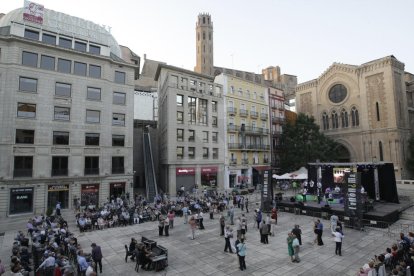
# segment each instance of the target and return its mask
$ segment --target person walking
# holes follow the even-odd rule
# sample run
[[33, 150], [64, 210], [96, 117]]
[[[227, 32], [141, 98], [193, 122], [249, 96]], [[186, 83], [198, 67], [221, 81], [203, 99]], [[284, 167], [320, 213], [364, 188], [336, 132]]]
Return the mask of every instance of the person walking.
[[260, 224], [262, 220], [262, 214], [260, 210], [260, 208], [257, 212], [256, 219], [257, 225], [258, 230], [260, 225]]
[[172, 229], [173, 229], [174, 225], [174, 222], [175, 214], [173, 210], [170, 210], [170, 211], [167, 216], [169, 220], [169, 228]]
[[237, 239], [240, 239], [241, 237], [242, 232], [241, 234], [242, 227], [241, 220], [241, 219], [239, 216], [236, 220], [236, 227]]
[[191, 216], [190, 220], [189, 221], [191, 232], [191, 239], [194, 240], [195, 238], [195, 231], [197, 227], [197, 224], [194, 216]]
[[317, 240], [318, 246], [320, 246], [324, 245], [323, 241], [322, 240], [323, 229], [323, 225], [321, 221], [318, 218], [316, 227], [317, 233], [316, 232], [317, 236]]
[[165, 236], [169, 237], [167, 236], [169, 236], [169, 232], [170, 222], [168, 216], [167, 216], [164, 221], [164, 230]]
[[58, 201], [56, 205], [56, 211], [55, 209], [56, 216], [61, 216], [61, 203]]
[[91, 245], [92, 249], [92, 253], [91, 251], [93, 262], [94, 260], [94, 270], [97, 274], [98, 272], [98, 267], [99, 265], [99, 270], [101, 274], [102, 272], [102, 260], [103, 256], [102, 254], [101, 247], [96, 245], [96, 243], [92, 243]]
[[199, 229], [202, 230], [206, 229], [205, 228], [203, 224], [203, 212], [200, 210], [198, 214], [199, 225]]
[[294, 262], [295, 262], [299, 263], [300, 261], [299, 253], [300, 249], [299, 241], [295, 235], [293, 233], [292, 236], [293, 238], [292, 245], [294, 252]]
[[269, 232], [268, 228], [269, 229], [267, 224], [266, 223], [264, 219], [263, 220], [260, 224], [260, 230], [261, 238], [261, 242], [265, 244], [268, 244], [268, 236]]
[[230, 224], [233, 225], [234, 225], [234, 208], [232, 205], [229, 211], [230, 220]]
[[159, 236], [163, 236], [164, 225], [164, 221], [165, 221], [162, 215], [160, 215], [158, 219], [159, 219], [159, 225], [158, 223], [159, 232]]
[[226, 226], [226, 228], [224, 232], [225, 244], [224, 252], [227, 252], [228, 249], [230, 253], [233, 253], [232, 248], [230, 242], [230, 237], [231, 239], [233, 234], [230, 228], [230, 226]]
[[293, 243], [294, 237], [293, 239], [293, 234], [290, 232], [289, 231], [287, 238], [288, 251], [288, 255], [290, 256], [292, 263], [294, 260], [294, 251], [292, 243]]
[[248, 210], [249, 205], [249, 201], [247, 197], [246, 196], [245, 203], [246, 212], [249, 213], [249, 208]]
[[184, 224], [187, 224], [188, 220], [188, 211], [189, 211], [187, 206], [185, 204], [183, 208], [182, 207], [182, 211], [184, 218]]
[[246, 247], [247, 249], [245, 242], [244, 244], [244, 239], [242, 239], [241, 238], [240, 243], [237, 244], [237, 254], [238, 256], [240, 269], [241, 271], [246, 270], [245, 255], [246, 257]]
[[220, 229], [221, 231], [220, 236], [224, 236], [225, 220], [224, 216], [223, 215], [222, 213], [220, 216], [219, 222], [220, 220]]
[[334, 236], [334, 241], [336, 242], [335, 253], [337, 255], [342, 256], [341, 254], [342, 240], [344, 237], [345, 236], [341, 233], [339, 228], [337, 228], [336, 227], [335, 232], [332, 232], [333, 238]]
[[302, 232], [299, 225], [295, 225], [293, 229], [292, 230], [292, 234], [294, 234], [298, 240], [299, 241], [299, 245], [303, 245], [302, 244], [301, 236]]

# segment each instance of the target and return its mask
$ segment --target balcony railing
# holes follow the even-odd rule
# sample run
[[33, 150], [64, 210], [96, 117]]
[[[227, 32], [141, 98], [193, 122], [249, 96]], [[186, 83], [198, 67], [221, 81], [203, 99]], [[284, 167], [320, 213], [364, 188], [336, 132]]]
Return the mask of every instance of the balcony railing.
[[234, 132], [239, 130], [239, 126], [232, 124], [228, 124], [227, 129], [227, 131]]
[[237, 112], [237, 108], [233, 107], [228, 107], [227, 110], [228, 113], [231, 114], [236, 114]]
[[230, 163], [229, 161], [230, 165], [236, 165], [237, 163], [237, 159], [230, 159]]
[[240, 109], [239, 112], [239, 116], [242, 117], [247, 117], [248, 115], [248, 110], [242, 109]]
[[265, 120], [263, 121], [268, 120], [268, 114], [266, 113], [261, 113], [260, 117], [262, 121], [263, 120]]
[[242, 162], [240, 163], [244, 165], [249, 164], [249, 160], [246, 158], [247, 159], [243, 159], [240, 161]]
[[85, 168], [84, 170], [84, 174], [87, 175], [98, 175], [99, 173], [99, 168]]
[[272, 117], [272, 123], [284, 123], [284, 118], [278, 117]]
[[241, 149], [243, 148], [243, 144], [241, 143], [230, 143], [229, 142], [228, 147], [230, 150], [233, 149]]
[[258, 118], [258, 112], [254, 111], [250, 111], [250, 117], [253, 118]]
[[14, 169], [13, 176], [13, 177], [17, 178], [15, 177], [32, 177], [32, 174], [33, 170], [31, 169]]
[[[124, 167], [113, 167], [112, 170], [112, 174], [124, 174]], [[178, 156], [177, 157], [178, 159]]]
[[272, 130], [272, 135], [277, 136], [281, 135], [282, 133], [282, 131], [278, 130]]
[[52, 169], [52, 176], [67, 176], [68, 174], [68, 169]]

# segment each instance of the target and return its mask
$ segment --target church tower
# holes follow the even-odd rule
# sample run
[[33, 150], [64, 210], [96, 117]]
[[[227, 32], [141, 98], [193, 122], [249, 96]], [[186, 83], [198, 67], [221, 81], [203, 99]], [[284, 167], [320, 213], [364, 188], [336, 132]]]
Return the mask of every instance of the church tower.
[[194, 69], [195, 72], [207, 75], [213, 76], [214, 71], [213, 68], [214, 65], [213, 60], [213, 24], [211, 20], [211, 16], [206, 13], [202, 13], [198, 15], [198, 20], [196, 24], [196, 65]]

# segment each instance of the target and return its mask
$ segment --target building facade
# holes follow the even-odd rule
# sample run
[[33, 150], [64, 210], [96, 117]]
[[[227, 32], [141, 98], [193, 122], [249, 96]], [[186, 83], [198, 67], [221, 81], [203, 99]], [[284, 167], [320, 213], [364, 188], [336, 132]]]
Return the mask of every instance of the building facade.
[[224, 138], [223, 101], [222, 86], [213, 82], [214, 78], [176, 67], [160, 64], [155, 78], [158, 82], [159, 104], [158, 130], [160, 167], [159, 171], [160, 185], [166, 187], [166, 192], [173, 196], [182, 185], [187, 191], [191, 191], [196, 185], [223, 189], [224, 157]]
[[337, 161], [346, 162], [372, 162], [381, 161], [394, 163], [395, 172], [397, 179], [406, 178], [405, 165], [407, 158], [408, 141], [410, 137], [410, 127], [406, 88], [404, 80], [404, 64], [391, 55], [359, 65], [351, 65], [336, 63], [332, 64], [319, 78], [298, 85], [296, 92], [296, 105], [298, 111], [314, 117], [323, 133], [337, 141], [341, 146]]
[[282, 151], [281, 134], [282, 136], [283, 126], [285, 123], [285, 107], [284, 109], [285, 101], [284, 94], [282, 90], [270, 87], [268, 89], [269, 104], [270, 124], [271, 146], [271, 162], [272, 168], [275, 173], [279, 173], [280, 169], [280, 155]]
[[226, 148], [225, 155], [225, 189], [232, 188], [238, 185], [256, 185], [262, 182], [262, 171], [270, 169], [270, 146], [268, 88], [259, 84], [229, 75], [222, 74], [215, 77], [215, 82], [222, 85], [225, 98], [224, 105], [224, 122], [226, 130], [225, 140], [224, 140]]
[[[134, 81], [139, 71], [139, 56], [131, 54], [126, 60], [122, 59], [122, 50], [111, 34], [104, 28], [89, 21], [50, 10], [44, 9], [43, 24], [23, 20], [24, 9], [17, 9], [3, 16], [0, 21], [0, 217], [24, 213], [44, 213], [48, 207], [54, 207], [59, 200], [64, 208], [71, 208], [74, 198], [80, 198], [82, 206], [102, 204], [109, 196], [127, 195], [132, 188], [133, 174], [132, 158], [133, 108]], [[131, 58], [138, 62], [131, 62]]]

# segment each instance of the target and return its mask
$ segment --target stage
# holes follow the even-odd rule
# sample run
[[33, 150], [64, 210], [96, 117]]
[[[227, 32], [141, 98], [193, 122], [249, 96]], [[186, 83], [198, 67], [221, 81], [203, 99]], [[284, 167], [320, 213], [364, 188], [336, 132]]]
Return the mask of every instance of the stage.
[[[277, 200], [277, 208], [281, 211], [290, 212], [305, 215], [329, 219], [332, 214], [336, 214], [340, 219], [342, 221], [347, 221], [348, 219], [344, 218], [344, 203], [329, 203], [329, 208], [326, 207], [326, 201], [322, 201], [319, 205], [317, 201], [309, 200], [302, 204], [297, 201], [291, 203], [291, 197], [283, 197], [282, 200]], [[370, 224], [378, 225], [391, 224], [397, 221], [401, 212], [411, 206], [410, 200], [404, 200], [400, 199], [400, 203], [393, 203], [382, 201], [374, 201], [364, 205], [363, 220]]]

